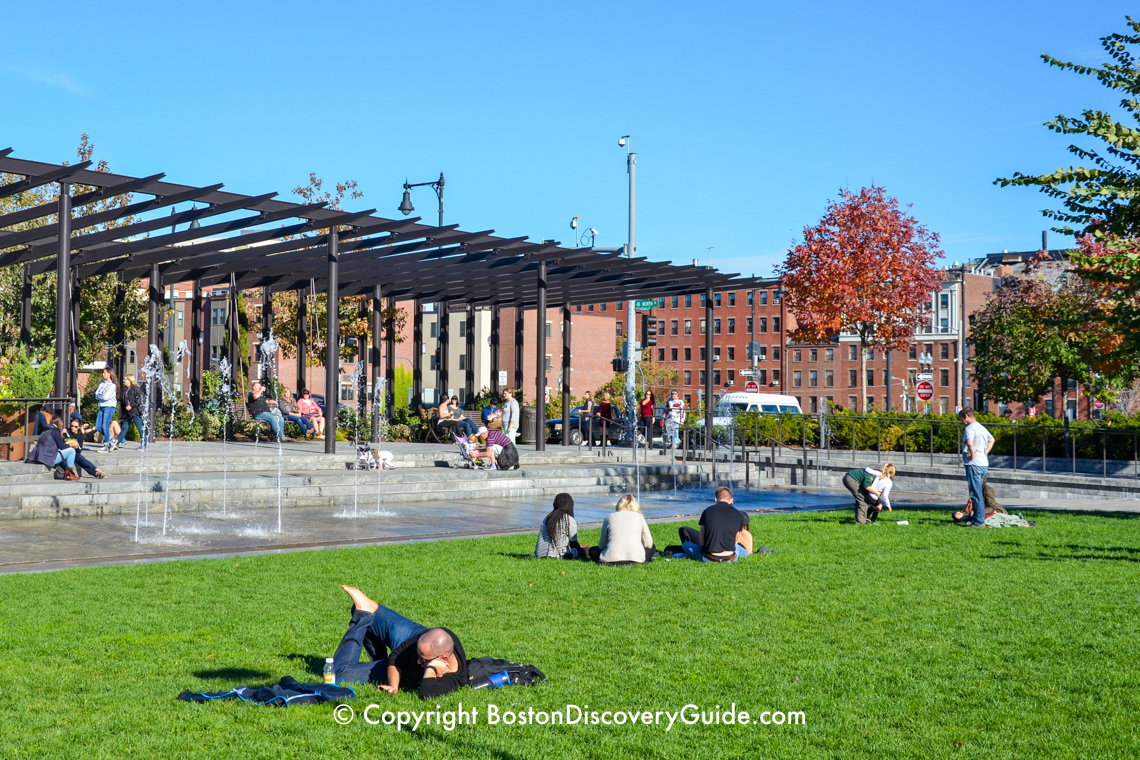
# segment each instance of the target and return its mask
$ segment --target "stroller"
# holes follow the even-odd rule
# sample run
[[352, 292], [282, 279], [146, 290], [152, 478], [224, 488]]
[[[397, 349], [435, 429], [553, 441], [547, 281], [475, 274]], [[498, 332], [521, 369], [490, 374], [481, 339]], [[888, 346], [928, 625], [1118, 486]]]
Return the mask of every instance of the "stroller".
[[392, 452], [374, 449], [367, 445], [358, 444], [356, 448], [356, 460], [349, 465], [349, 469], [360, 470], [387, 469], [394, 469]]
[[455, 439], [459, 447], [463, 467], [471, 469], [475, 469], [482, 470], [491, 468], [490, 462], [473, 456], [473, 452], [479, 448], [479, 444], [471, 441], [465, 436], [460, 436], [456, 435]]

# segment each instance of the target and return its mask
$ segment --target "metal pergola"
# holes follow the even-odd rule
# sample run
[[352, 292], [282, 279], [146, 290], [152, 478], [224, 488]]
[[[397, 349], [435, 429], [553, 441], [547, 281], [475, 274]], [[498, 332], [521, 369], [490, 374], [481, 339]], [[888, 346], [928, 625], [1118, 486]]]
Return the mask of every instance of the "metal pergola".
[[[91, 170], [89, 161], [66, 166], [14, 158], [10, 149], [0, 149], [0, 173], [22, 178], [0, 186], [0, 198], [58, 184], [58, 201], [0, 215], [0, 266], [22, 265], [25, 284], [21, 336], [30, 340], [30, 277], [55, 270], [57, 277], [55, 396], [64, 397], [77, 381], [78, 290], [87, 276], [115, 274], [120, 298], [125, 282], [146, 279], [149, 285], [148, 345], [162, 346], [163, 283], [193, 282], [190, 395], [196, 398], [201, 383], [200, 341], [204, 287], [225, 286], [230, 300], [229, 360], [238, 367], [237, 293], [247, 289], [263, 289], [263, 333], [272, 325], [272, 292], [299, 290], [298, 361], [300, 371], [308, 347], [304, 327], [304, 293], [326, 293], [332, 301], [343, 296], [370, 296], [372, 388], [381, 387], [381, 343], [387, 351], [385, 410], [393, 411], [395, 326], [383, 323], [384, 301], [392, 308], [397, 299], [414, 301], [413, 397], [422, 399], [422, 304], [438, 301], [441, 314], [449, 314], [452, 302], [466, 303], [469, 329], [477, 306], [491, 307], [491, 373], [493, 390], [498, 390], [499, 309], [513, 306], [519, 324], [524, 310], [561, 305], [563, 314], [563, 414], [569, 413], [571, 305], [705, 293], [707, 324], [712, 325], [713, 292], [762, 286], [759, 281], [698, 266], [680, 266], [583, 248], [566, 248], [556, 242], [494, 236], [493, 230], [467, 232], [454, 225], [422, 225], [418, 217], [396, 220], [376, 216], [372, 210], [345, 212], [321, 203], [293, 203], [276, 199], [276, 193], [245, 195], [223, 191], [221, 184], [196, 187], [165, 182], [163, 174], [133, 177]], [[326, 394], [337, 387], [340, 370], [338, 309], [327, 309]], [[545, 397], [545, 331], [536, 329], [536, 399]], [[75, 210], [128, 193], [133, 197], [122, 207], [84, 214]], [[712, 399], [712, 329], [707, 329], [705, 398]], [[545, 406], [536, 402], [538, 448], [544, 447]], [[448, 319], [440, 319], [440, 354], [448, 356]], [[522, 383], [521, 331], [517, 331], [515, 383]], [[467, 330], [468, 384], [473, 383], [472, 330]], [[335, 429], [336, 402], [325, 404], [329, 428]], [[440, 384], [448, 388], [447, 361], [440, 362]], [[335, 436], [326, 436], [326, 451], [335, 451]], [[194, 207], [178, 211], [175, 206], [188, 203]]]

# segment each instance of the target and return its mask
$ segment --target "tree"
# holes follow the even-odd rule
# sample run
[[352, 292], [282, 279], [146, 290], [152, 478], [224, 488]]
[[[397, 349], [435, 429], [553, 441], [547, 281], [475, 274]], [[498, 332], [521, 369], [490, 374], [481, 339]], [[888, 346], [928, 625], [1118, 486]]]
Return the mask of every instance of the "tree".
[[1054, 230], [1069, 235], [1088, 234], [1098, 230], [1111, 235], [1128, 236], [1140, 234], [1140, 208], [1134, 202], [1140, 194], [1140, 131], [1134, 127], [1140, 119], [1140, 69], [1129, 47], [1140, 45], [1140, 23], [1126, 16], [1130, 34], [1114, 33], [1101, 38], [1101, 45], [1111, 60], [1100, 66], [1088, 66], [1059, 60], [1049, 55], [1040, 56], [1048, 65], [1077, 74], [1094, 77], [1104, 86], [1123, 95], [1118, 104], [1133, 125], [1118, 120], [1104, 110], [1085, 109], [1080, 117], [1060, 115], [1043, 125], [1058, 134], [1083, 136], [1104, 142], [1103, 152], [1070, 143], [1067, 150], [1086, 165], [1057, 169], [1051, 173], [1036, 175], [1016, 173], [1011, 177], [994, 180], [1000, 186], [1035, 187], [1064, 206], [1064, 210], [1054, 209], [1041, 210], [1044, 216], [1062, 224]]
[[1133, 363], [1140, 354], [1140, 240], [1129, 237], [1110, 237], [1100, 233], [1081, 237], [1078, 241], [1078, 249], [1071, 252], [1074, 271], [1088, 285], [1094, 301], [1092, 308], [1094, 318], [1105, 322], [1118, 339], [1111, 345], [1105, 345], [1105, 361], [1127, 365]]
[[789, 253], [778, 274], [786, 291], [786, 304], [798, 323], [792, 339], [815, 343], [826, 342], [842, 332], [859, 337], [861, 362], [860, 383], [862, 399], [866, 399], [866, 355], [869, 347], [892, 350], [908, 347], [915, 331], [925, 319], [924, 307], [939, 279], [933, 262], [943, 253], [937, 247], [940, 238], [899, 207], [897, 199], [886, 194], [884, 187], [873, 185], [856, 193], [841, 188], [838, 201], [831, 201], [818, 225], [805, 227], [802, 240]]

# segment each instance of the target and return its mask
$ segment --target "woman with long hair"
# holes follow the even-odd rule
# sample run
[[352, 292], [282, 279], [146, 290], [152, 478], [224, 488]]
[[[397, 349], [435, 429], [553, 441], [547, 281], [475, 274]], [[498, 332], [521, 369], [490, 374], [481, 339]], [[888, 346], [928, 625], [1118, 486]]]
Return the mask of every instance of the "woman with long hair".
[[554, 498], [552, 511], [548, 514], [541, 525], [535, 551], [535, 558], [573, 559], [578, 557], [580, 546], [577, 539], [577, 525], [574, 515], [574, 502], [569, 493], [560, 493]]
[[309, 390], [306, 388], [301, 390], [300, 397], [297, 401], [297, 407], [299, 411], [314, 427], [317, 436], [324, 438], [325, 424], [324, 416], [319, 406], [312, 397]]
[[95, 397], [99, 407], [96, 422], [96, 431], [102, 435], [103, 445], [99, 452], [107, 453], [117, 446], [111, 434], [110, 426], [115, 410], [118, 405], [118, 381], [112, 369], [108, 366], [101, 371], [103, 379], [95, 390]]
[[140, 450], [147, 448], [147, 434], [144, 427], [143, 414], [143, 394], [133, 374], [128, 374], [124, 377], [126, 386], [123, 397], [124, 422], [119, 437], [113, 447], [118, 448], [125, 440], [132, 424], [140, 435]]

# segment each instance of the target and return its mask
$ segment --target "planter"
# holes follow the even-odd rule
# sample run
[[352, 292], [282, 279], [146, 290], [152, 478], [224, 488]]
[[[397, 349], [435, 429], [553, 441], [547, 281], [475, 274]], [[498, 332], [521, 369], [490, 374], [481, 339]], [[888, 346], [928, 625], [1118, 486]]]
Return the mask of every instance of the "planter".
[[[35, 429], [30, 426], [26, 430], [24, 426], [24, 410], [19, 411], [0, 417], [0, 437], [27, 435], [30, 429]], [[5, 442], [0, 445], [0, 459], [11, 461], [19, 461], [24, 459], [27, 448], [27, 444], [21, 440], [16, 442]]]

